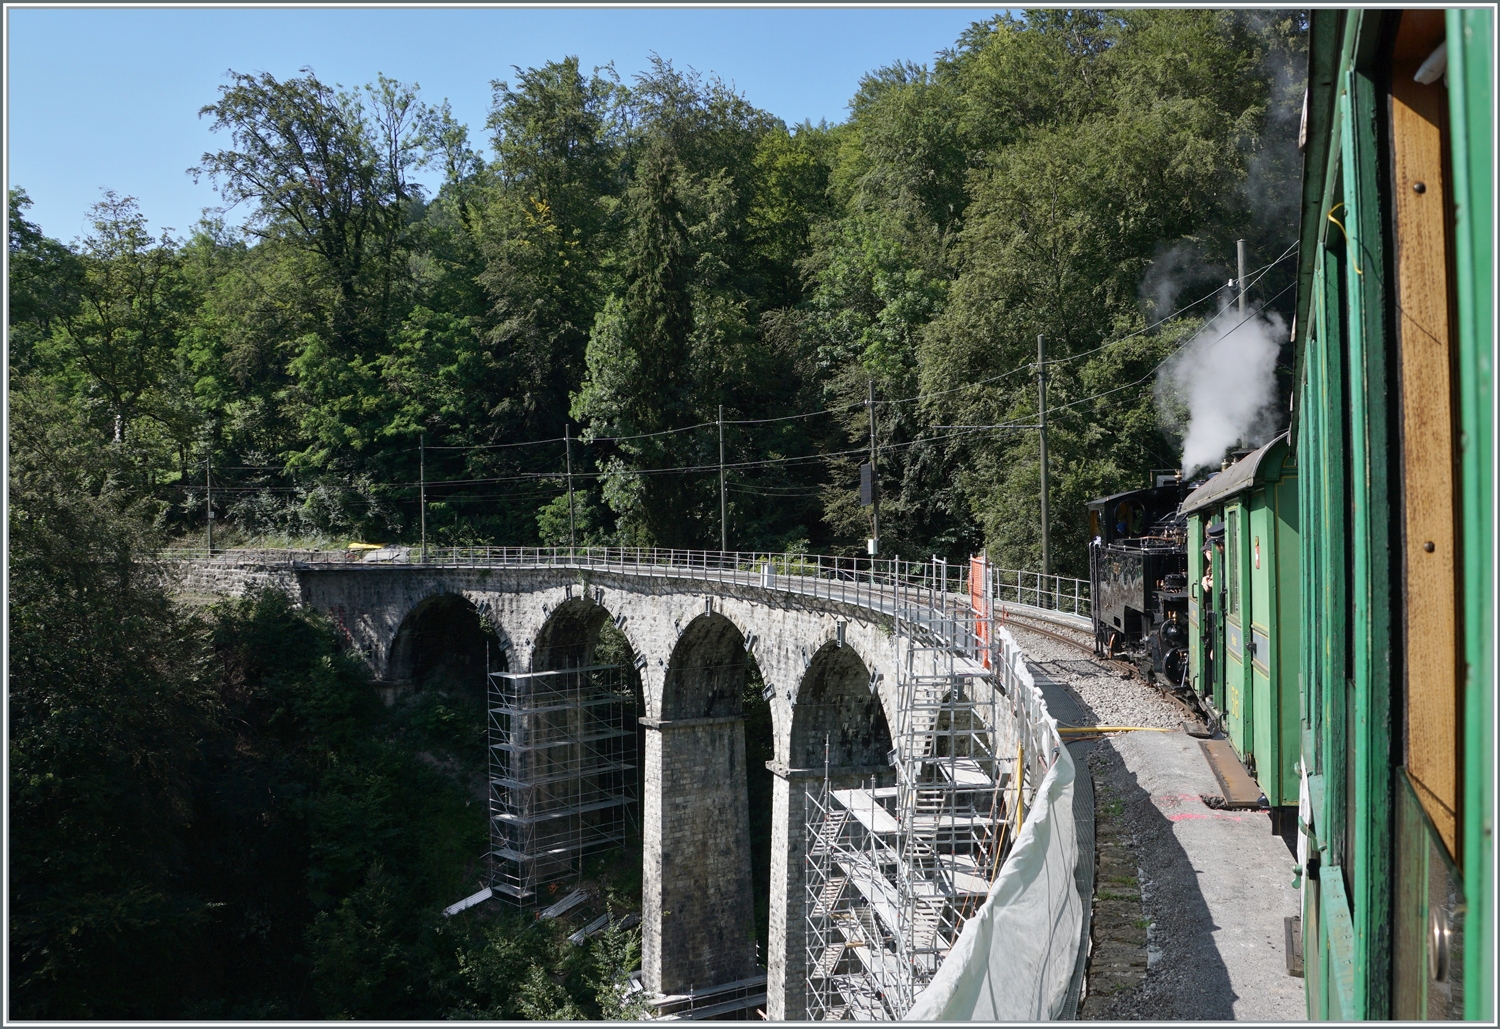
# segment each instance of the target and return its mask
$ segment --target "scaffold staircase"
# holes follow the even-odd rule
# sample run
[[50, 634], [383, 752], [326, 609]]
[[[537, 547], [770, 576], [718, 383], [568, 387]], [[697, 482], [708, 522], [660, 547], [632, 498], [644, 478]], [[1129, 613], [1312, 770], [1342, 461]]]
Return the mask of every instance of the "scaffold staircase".
[[955, 630], [963, 614], [946, 603], [903, 606], [898, 595], [895, 640], [898, 670], [894, 764], [896, 786], [834, 790], [828, 782], [808, 789], [807, 965], [808, 1017], [817, 1020], [900, 1020], [936, 971], [970, 915], [983, 903], [1013, 830], [1011, 788], [1015, 759], [999, 755], [998, 719], [1013, 717], [993, 660], [974, 661], [978, 648], [954, 646], [954, 634], [993, 641], [993, 632], [975, 632], [972, 612], [968, 626]]

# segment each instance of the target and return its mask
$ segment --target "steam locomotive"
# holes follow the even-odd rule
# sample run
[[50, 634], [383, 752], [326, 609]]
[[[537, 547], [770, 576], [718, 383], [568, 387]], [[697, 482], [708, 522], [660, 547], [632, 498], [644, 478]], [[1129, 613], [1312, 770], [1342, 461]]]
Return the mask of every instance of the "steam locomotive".
[[1187, 686], [1189, 636], [1188, 631], [1187, 522], [1178, 509], [1193, 487], [1163, 475], [1157, 486], [1096, 499], [1087, 505], [1090, 530], [1090, 578], [1096, 653], [1111, 657], [1134, 656], [1149, 679], [1162, 679], [1174, 689]]

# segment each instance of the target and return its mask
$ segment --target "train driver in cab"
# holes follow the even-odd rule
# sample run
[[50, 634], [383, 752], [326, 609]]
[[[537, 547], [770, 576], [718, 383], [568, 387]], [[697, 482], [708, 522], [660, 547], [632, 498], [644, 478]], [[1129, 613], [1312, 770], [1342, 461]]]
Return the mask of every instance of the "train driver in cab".
[[1224, 523], [1216, 520], [1207, 527], [1203, 554], [1204, 560], [1204, 574], [1200, 582], [1202, 592], [1204, 615], [1202, 626], [1205, 664], [1203, 679], [1204, 684], [1214, 683], [1216, 676], [1216, 651], [1215, 642], [1217, 635], [1216, 615], [1213, 591], [1213, 558], [1216, 551], [1222, 559], [1224, 544]]
[[1222, 557], [1224, 550], [1224, 525], [1222, 521], [1215, 521], [1208, 526], [1206, 532], [1206, 539], [1203, 552], [1205, 572], [1200, 583], [1204, 595], [1206, 607], [1210, 602], [1210, 594], [1213, 589], [1213, 563], [1212, 559], [1215, 553]]

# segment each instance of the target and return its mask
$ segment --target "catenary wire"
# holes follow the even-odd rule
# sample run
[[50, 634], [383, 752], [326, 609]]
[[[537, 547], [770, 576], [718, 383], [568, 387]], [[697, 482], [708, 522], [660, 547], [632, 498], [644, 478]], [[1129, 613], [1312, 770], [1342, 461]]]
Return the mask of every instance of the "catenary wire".
[[[1179, 308], [1146, 326], [1087, 351], [1047, 360], [1046, 365], [1064, 364], [1099, 352], [1149, 332], [1220, 295], [1224, 287], [1217, 287], [1212, 291]], [[1009, 371], [944, 390], [924, 393], [909, 397], [875, 400], [876, 405], [891, 406], [915, 402], [992, 383], [1030, 369], [1032, 365], [1028, 364]], [[753, 425], [805, 419], [857, 409], [866, 406], [865, 400], [809, 412], [752, 419], [723, 419], [723, 425]], [[599, 442], [622, 442], [671, 435], [719, 425], [719, 421], [713, 420], [682, 427], [626, 436], [577, 436], [574, 441], [584, 444]], [[505, 444], [477, 445], [469, 447], [446, 447], [428, 446], [429, 450], [495, 449], [564, 442], [565, 436], [544, 440]], [[1295, 242], [1277, 258], [1253, 271], [1245, 288], [1249, 289], [1298, 248], [1299, 244]]]
[[[701, 464], [654, 469], [627, 469], [625, 475], [688, 474], [724, 470], [803, 465], [866, 453], [865, 446], [838, 451], [793, 457], [724, 463]], [[1181, 352], [1213, 324], [1212, 318], [1187, 338], [1146, 375], [1129, 383], [1055, 406], [1054, 411], [1067, 409], [1131, 388], [1151, 379], [1169, 359]], [[566, 474], [555, 470], [503, 476], [425, 480], [428, 487], [494, 484], [563, 478]], [[1005, 424], [974, 426], [937, 436], [922, 436], [906, 442], [886, 444], [880, 448], [884, 453], [973, 433], [1036, 428], [1031, 424]], [[1221, 293], [1219, 288], [1150, 325], [1088, 351], [1044, 362], [1060, 364], [1093, 354], [1143, 334]], [[573, 438], [582, 445], [598, 442], [621, 442], [672, 435], [721, 424], [716, 420], [677, 428], [625, 436], [582, 436]], [[875, 401], [879, 405], [892, 406], [940, 396], [998, 381], [1033, 367], [1025, 365], [1005, 373], [947, 389], [911, 397]], [[724, 419], [723, 425], [753, 425], [811, 418], [866, 406], [863, 401], [810, 412], [759, 419]], [[566, 436], [504, 444], [432, 445], [425, 448], [436, 451], [480, 451], [545, 445], [568, 441]], [[215, 494], [294, 493], [316, 490], [321, 484], [294, 486], [230, 486], [215, 486]], [[1259, 269], [1246, 288], [1254, 285], [1297, 248], [1295, 243], [1273, 261]], [[1290, 284], [1257, 308], [1256, 312], [1227, 329], [1214, 346], [1291, 288]], [[575, 479], [594, 480], [621, 473], [619, 469], [572, 473]], [[423, 484], [419, 481], [367, 482], [370, 487], [412, 488]], [[274, 470], [277, 466], [243, 465], [226, 466], [224, 470]], [[201, 487], [182, 484], [161, 484], [188, 492], [199, 493]], [[410, 447], [396, 452], [414, 452], [420, 448]]]

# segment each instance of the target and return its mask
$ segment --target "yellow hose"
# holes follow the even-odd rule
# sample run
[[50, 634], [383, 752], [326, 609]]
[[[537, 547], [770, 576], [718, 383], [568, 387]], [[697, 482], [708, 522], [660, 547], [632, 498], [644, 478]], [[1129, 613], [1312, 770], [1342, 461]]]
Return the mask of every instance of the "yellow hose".
[[1114, 732], [1123, 731], [1143, 731], [1176, 732], [1176, 729], [1170, 728], [1135, 726], [1075, 726], [1073, 727], [1060, 727], [1057, 731], [1061, 734]]
[[[1345, 205], [1341, 202], [1330, 209], [1327, 215], [1328, 220], [1340, 228], [1346, 241], [1346, 247], [1349, 243], [1349, 239], [1347, 231], [1343, 224], [1332, 213]], [[1351, 264], [1358, 275], [1363, 276], [1362, 269], [1358, 267], [1358, 263], [1351, 258]]]

